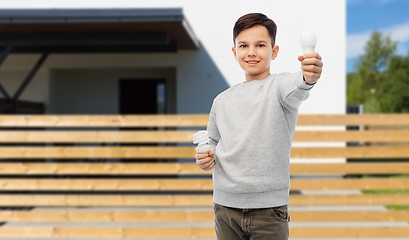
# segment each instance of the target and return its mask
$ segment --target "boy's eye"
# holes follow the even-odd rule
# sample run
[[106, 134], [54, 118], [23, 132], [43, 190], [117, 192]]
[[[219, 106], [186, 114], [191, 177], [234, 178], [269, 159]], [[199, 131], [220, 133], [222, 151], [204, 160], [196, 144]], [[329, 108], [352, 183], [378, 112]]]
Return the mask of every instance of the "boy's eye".
[[238, 47], [243, 48], [247, 47], [247, 45], [241, 45]]
[[263, 44], [258, 44], [258, 47], [265, 47], [265, 45]]

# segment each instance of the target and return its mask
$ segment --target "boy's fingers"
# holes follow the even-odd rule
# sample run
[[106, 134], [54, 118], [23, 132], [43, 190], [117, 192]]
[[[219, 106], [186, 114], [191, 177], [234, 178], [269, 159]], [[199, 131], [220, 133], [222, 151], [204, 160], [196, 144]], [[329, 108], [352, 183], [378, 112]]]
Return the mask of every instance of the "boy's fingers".
[[214, 163], [214, 159], [211, 159], [213, 160], [208, 162], [202, 165], [206, 166], [204, 167], [208, 167]]
[[212, 169], [213, 169], [214, 165], [214, 164], [213, 162], [211, 165], [204, 169], [202, 170], [209, 171]]
[[202, 170], [209, 171], [214, 167], [215, 163], [216, 162], [212, 162], [210, 165], [204, 168], [201, 169], [204, 169]]
[[207, 154], [211, 157], [212, 157], [216, 154], [215, 153], [211, 151]]
[[206, 153], [197, 153], [195, 156], [196, 159], [202, 159], [208, 156], [208, 154]]
[[298, 59], [301, 63], [304, 59], [304, 56], [302, 55], [300, 56], [298, 56]]
[[318, 80], [318, 79], [320, 76], [320, 74], [311, 72], [303, 72], [304, 77], [305, 75], [306, 80], [307, 78], [310, 79]]
[[206, 168], [210, 166], [210, 165], [214, 163], [214, 159], [210, 159], [212, 160], [205, 163], [201, 164], [198, 165], [202, 168]]
[[305, 58], [314, 58], [321, 59], [321, 56], [316, 52], [310, 52], [303, 55]]
[[303, 64], [302, 69], [304, 72], [309, 72], [320, 73], [322, 72], [322, 68], [314, 65], [304, 65]]
[[196, 163], [200, 165], [206, 164], [210, 162], [214, 161], [214, 158], [208, 157], [206, 158], [202, 159], [198, 159], [197, 158]]
[[323, 62], [320, 60], [316, 58], [306, 58], [308, 59], [304, 59], [302, 62], [302, 65], [315, 65], [321, 67], [323, 66]]

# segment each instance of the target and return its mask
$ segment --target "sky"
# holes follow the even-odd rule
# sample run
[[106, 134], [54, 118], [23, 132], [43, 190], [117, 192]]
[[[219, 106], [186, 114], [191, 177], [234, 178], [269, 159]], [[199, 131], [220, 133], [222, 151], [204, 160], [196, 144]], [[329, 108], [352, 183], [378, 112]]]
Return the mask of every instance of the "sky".
[[399, 42], [396, 53], [400, 55], [407, 55], [409, 48], [409, 0], [347, 0], [347, 9], [346, 13], [347, 27], [347, 63], [347, 72], [351, 72], [355, 71], [354, 65], [359, 55], [363, 54], [363, 49], [371, 34], [375, 30], [381, 31], [384, 34], [391, 34], [392, 40]]

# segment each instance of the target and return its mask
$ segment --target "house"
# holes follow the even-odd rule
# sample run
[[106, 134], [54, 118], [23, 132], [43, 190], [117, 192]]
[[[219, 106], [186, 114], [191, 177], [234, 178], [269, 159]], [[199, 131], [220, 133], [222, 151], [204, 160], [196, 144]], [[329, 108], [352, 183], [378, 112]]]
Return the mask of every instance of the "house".
[[204, 2], [188, 1], [159, 1], [111, 2], [55, 2], [43, 5], [28, 2], [24, 5], [12, 4], [0, 10], [0, 46], [1, 56], [0, 77], [0, 91], [4, 100], [0, 104], [5, 111], [14, 112], [11, 99], [20, 100], [17, 112], [53, 114], [179, 114], [208, 113], [213, 99], [217, 94], [231, 86], [244, 80], [244, 75], [231, 54], [232, 28], [238, 17], [249, 12], [262, 12], [275, 20], [278, 26], [277, 43], [280, 47], [279, 57], [272, 63], [272, 73], [285, 71], [294, 72], [299, 70], [298, 55], [302, 53], [298, 40], [303, 31], [314, 31], [318, 37], [317, 51], [321, 53], [325, 66], [321, 81], [315, 87], [309, 99], [300, 107], [300, 113], [345, 113], [345, 1], [315, 1], [314, 5], [305, 1], [259, 1], [255, 4], [246, 1], [222, 2], [213, 0]]

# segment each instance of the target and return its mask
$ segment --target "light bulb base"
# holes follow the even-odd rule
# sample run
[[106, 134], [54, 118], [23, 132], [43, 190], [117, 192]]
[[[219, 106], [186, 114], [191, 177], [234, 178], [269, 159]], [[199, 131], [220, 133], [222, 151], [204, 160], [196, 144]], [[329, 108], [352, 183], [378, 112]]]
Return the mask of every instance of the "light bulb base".
[[210, 151], [211, 147], [210, 145], [203, 145], [205, 146], [200, 146], [196, 147], [196, 152], [199, 153], [208, 153]]
[[310, 52], [314, 52], [315, 50], [315, 46], [304, 46], [303, 49], [303, 54], [309, 53]]

